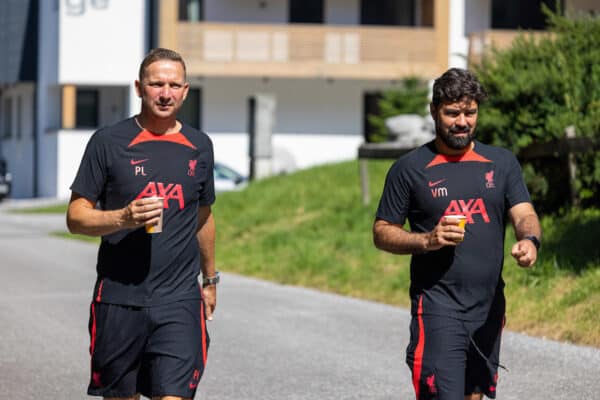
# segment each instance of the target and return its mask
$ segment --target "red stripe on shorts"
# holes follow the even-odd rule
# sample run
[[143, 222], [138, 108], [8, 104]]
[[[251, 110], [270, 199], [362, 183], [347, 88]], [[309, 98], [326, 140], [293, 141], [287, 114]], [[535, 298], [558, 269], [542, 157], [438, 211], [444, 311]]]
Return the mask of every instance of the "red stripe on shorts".
[[201, 298], [200, 303], [200, 316], [202, 335], [202, 347], [203, 367], [207, 366], [206, 365], [207, 355], [206, 330], [205, 306], [203, 298]]
[[96, 339], [97, 326], [96, 322], [95, 303], [92, 302], [91, 307], [92, 324], [91, 328], [90, 349], [90, 355], [93, 355], [95, 349]]
[[423, 311], [423, 299], [421, 295], [419, 302], [417, 314], [419, 329], [419, 337], [417, 345], [415, 350], [413, 368], [413, 384], [415, 391], [416, 399], [419, 400], [420, 390], [420, 383], [422, 367], [425, 341], [424, 326], [422, 315]]

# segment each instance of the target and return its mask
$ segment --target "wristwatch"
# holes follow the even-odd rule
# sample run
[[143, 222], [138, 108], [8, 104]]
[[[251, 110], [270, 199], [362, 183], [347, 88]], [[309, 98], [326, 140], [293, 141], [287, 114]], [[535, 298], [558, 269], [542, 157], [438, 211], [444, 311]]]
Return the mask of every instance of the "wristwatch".
[[530, 240], [535, 246], [537, 248], [535, 249], [539, 251], [541, 244], [540, 240], [535, 236], [533, 235], [528, 235], [522, 238], [525, 239]]
[[214, 276], [212, 277], [203, 277], [202, 284], [203, 287], [211, 285], [215, 285], [219, 283], [220, 281], [220, 275], [219, 271], [216, 271]]

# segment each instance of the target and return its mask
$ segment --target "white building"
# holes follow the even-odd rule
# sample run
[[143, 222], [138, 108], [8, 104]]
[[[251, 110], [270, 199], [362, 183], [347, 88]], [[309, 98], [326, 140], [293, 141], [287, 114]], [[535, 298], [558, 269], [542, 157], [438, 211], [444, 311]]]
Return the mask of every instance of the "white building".
[[[482, 45], [499, 36], [495, 29], [544, 28], [538, 0], [523, 4], [515, 0], [56, 0], [3, 0], [0, 4], [0, 48], [4, 56], [0, 60], [0, 152], [13, 175], [13, 197], [67, 197], [87, 140], [96, 128], [137, 113], [140, 107], [132, 85], [144, 54], [152, 47], [167, 47], [179, 51], [186, 61], [192, 90], [179, 117], [209, 133], [215, 145], [215, 159], [248, 174], [248, 99], [256, 93], [269, 93], [276, 101], [273, 135], [274, 167], [279, 171], [354, 158], [368, 128], [365, 115], [378, 92], [396, 86], [401, 78], [416, 75], [431, 80], [450, 66], [465, 66], [472, 36], [471, 52], [479, 52]], [[598, 0], [567, 0], [568, 8], [600, 11]]]

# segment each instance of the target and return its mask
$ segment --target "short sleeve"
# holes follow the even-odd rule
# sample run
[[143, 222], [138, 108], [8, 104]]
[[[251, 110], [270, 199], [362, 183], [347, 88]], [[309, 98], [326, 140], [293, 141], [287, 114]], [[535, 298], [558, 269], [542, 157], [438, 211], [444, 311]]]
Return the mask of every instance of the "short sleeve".
[[77, 193], [87, 199], [95, 202], [99, 199], [104, 189], [107, 175], [107, 156], [101, 133], [101, 131], [97, 131], [90, 139], [87, 145], [74, 181], [70, 188], [72, 191]]
[[505, 199], [508, 206], [510, 208], [517, 204], [524, 202], [531, 202], [530, 196], [522, 175], [522, 171], [518, 161], [514, 155], [515, 154], [510, 153], [508, 166]]
[[387, 174], [383, 191], [376, 214], [376, 218], [384, 220], [393, 223], [403, 225], [408, 214], [410, 199], [410, 195], [409, 182], [405, 174], [402, 170], [401, 163], [397, 162], [390, 169]]
[[213, 146], [211, 141], [207, 136], [208, 149], [205, 156], [206, 168], [207, 166], [206, 180], [202, 186], [199, 192], [199, 206], [207, 206], [212, 205], [215, 201], [214, 173], [214, 155]]

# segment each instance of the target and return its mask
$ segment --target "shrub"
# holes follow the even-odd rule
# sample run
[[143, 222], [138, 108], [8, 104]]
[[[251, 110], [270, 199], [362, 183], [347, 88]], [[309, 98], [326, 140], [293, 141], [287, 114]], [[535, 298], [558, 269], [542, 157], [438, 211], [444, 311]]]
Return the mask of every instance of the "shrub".
[[[565, 128], [570, 125], [575, 127], [577, 136], [588, 137], [597, 145], [600, 141], [600, 18], [589, 15], [561, 16], [543, 6], [551, 34], [541, 39], [522, 34], [513, 43], [511, 48], [501, 51], [492, 50], [491, 57], [485, 57], [481, 64], [474, 66], [475, 71], [489, 94], [489, 99], [482, 105], [478, 128], [479, 138], [483, 141], [512, 149], [517, 154], [524, 148], [533, 143], [546, 143], [564, 137]], [[542, 211], [554, 211], [569, 205], [568, 174], [565, 167], [566, 160], [555, 157], [533, 160], [523, 160], [524, 174], [536, 206]], [[583, 207], [600, 204], [600, 161], [595, 151], [576, 154], [577, 174], [576, 186]]]

